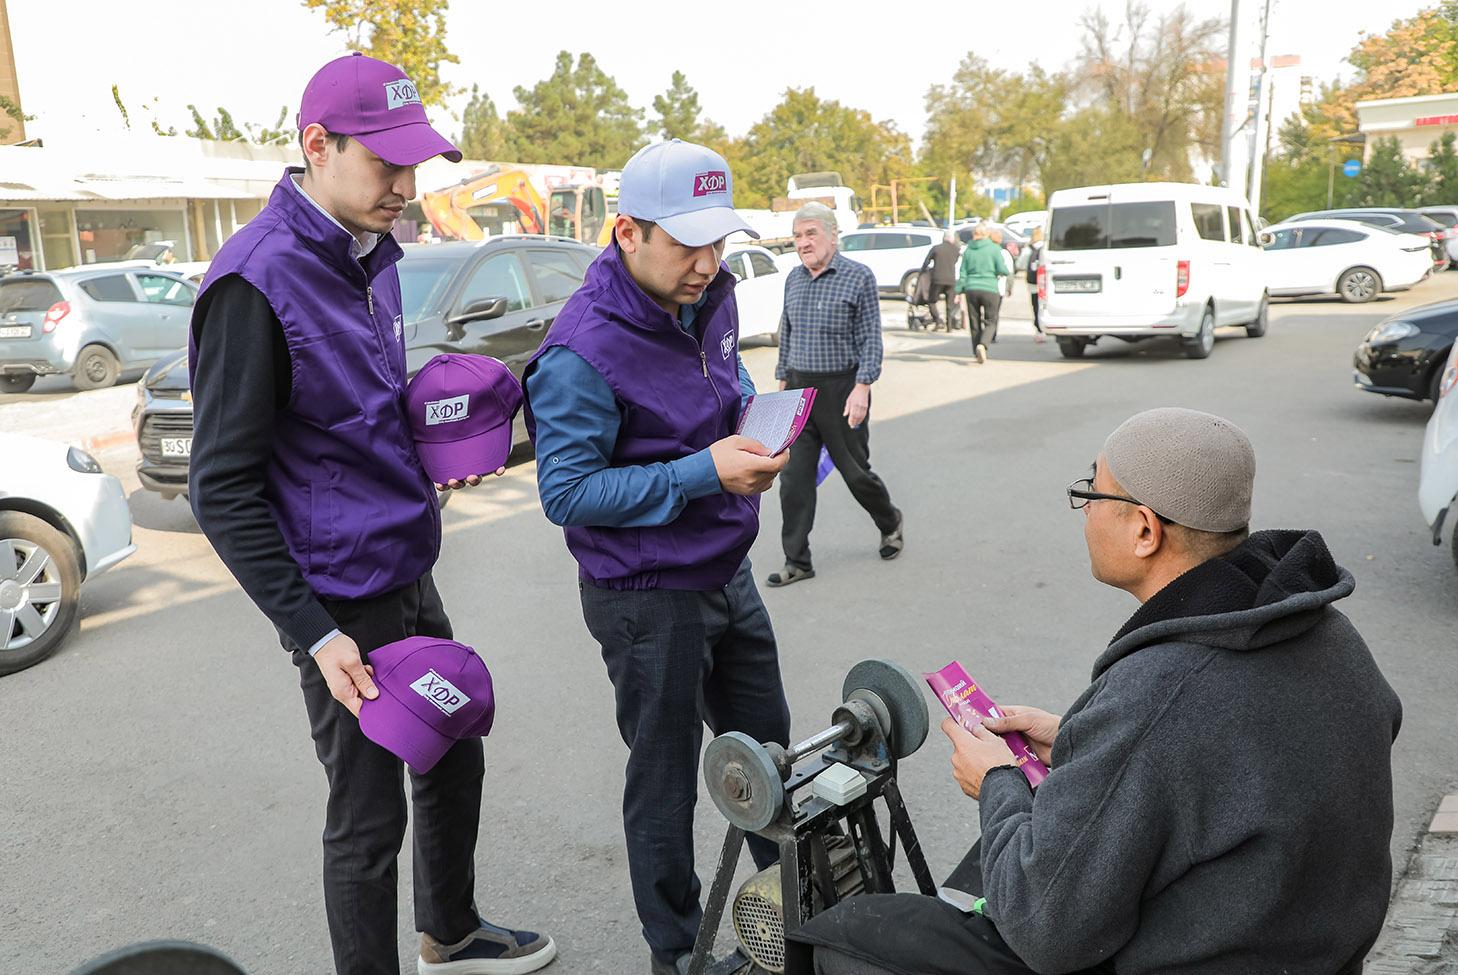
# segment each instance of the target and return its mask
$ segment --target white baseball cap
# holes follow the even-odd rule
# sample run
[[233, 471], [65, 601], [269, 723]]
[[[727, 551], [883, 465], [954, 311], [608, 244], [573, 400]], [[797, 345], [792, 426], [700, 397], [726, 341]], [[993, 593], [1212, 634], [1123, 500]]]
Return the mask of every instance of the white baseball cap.
[[707, 147], [675, 139], [642, 147], [625, 165], [620, 179], [618, 213], [655, 223], [676, 240], [689, 247], [701, 247], [741, 231], [757, 239], [761, 236], [734, 211], [732, 199], [733, 181], [729, 166], [722, 156]]

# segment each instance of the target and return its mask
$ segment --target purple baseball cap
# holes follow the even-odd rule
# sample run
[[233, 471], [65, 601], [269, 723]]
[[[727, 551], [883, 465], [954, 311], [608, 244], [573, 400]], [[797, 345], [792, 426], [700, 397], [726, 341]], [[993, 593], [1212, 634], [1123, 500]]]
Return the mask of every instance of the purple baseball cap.
[[380, 696], [364, 700], [360, 712], [360, 728], [369, 739], [404, 760], [415, 773], [427, 773], [457, 741], [485, 736], [490, 732], [494, 717], [494, 697], [491, 677], [482, 659], [469, 647], [448, 639], [417, 636], [387, 644], [367, 654]]
[[316, 122], [331, 133], [349, 135], [388, 163], [399, 166], [415, 166], [439, 154], [454, 163], [462, 159], [461, 151], [431, 127], [415, 85], [400, 67], [356, 53], [326, 63], [309, 81], [302, 96], [297, 122], [299, 131]]
[[406, 390], [407, 408], [418, 455], [428, 475], [437, 483], [490, 473], [504, 466], [511, 449], [513, 420], [523, 401], [522, 387], [504, 363], [492, 357], [450, 353], [435, 356], [420, 369]]

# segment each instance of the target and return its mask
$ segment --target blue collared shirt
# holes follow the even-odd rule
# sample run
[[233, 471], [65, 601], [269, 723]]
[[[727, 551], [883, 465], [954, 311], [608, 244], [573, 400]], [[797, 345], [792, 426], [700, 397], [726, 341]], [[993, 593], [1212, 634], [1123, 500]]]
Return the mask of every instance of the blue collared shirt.
[[[721, 493], [722, 489], [709, 448], [673, 461], [621, 467], [610, 466], [621, 423], [615, 396], [600, 373], [569, 348], [557, 345], [543, 354], [526, 381], [535, 418], [539, 492], [547, 518], [559, 526], [644, 527], [670, 524], [691, 500]], [[697, 304], [680, 306], [680, 325], [692, 335], [695, 331], [695, 317], [707, 294]], [[736, 351], [742, 400], [754, 395], [756, 387]]]
[[881, 376], [883, 349], [879, 299], [874, 273], [867, 267], [837, 252], [827, 268], [816, 278], [801, 264], [786, 275], [784, 305], [780, 327], [780, 351], [775, 378], [786, 379], [788, 372], [835, 373], [855, 370], [857, 383], [872, 384]]

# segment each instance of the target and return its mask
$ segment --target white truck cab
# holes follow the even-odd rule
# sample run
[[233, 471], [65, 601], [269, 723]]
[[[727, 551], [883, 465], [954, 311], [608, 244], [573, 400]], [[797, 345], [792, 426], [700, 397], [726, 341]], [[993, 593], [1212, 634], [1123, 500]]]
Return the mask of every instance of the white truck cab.
[[1044, 329], [1055, 338], [1064, 357], [1081, 357], [1087, 346], [1106, 336], [1132, 341], [1155, 335], [1178, 338], [1190, 358], [1207, 358], [1214, 346], [1214, 328], [1241, 324], [1252, 338], [1265, 333], [1267, 314], [1264, 261], [1247, 200], [1229, 188], [1174, 183], [1136, 183], [1058, 190], [1050, 198], [1047, 241], [1037, 280]]

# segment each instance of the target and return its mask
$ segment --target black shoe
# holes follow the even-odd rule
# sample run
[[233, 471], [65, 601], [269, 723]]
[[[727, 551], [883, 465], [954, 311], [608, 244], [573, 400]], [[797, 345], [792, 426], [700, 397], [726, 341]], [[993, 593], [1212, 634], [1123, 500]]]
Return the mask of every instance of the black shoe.
[[777, 588], [790, 585], [796, 582], [815, 578], [815, 571], [811, 568], [803, 569], [786, 564], [783, 573], [772, 573], [766, 578], [767, 585], [773, 588]]
[[892, 532], [881, 535], [879, 554], [883, 560], [890, 560], [895, 558], [900, 554], [904, 547], [903, 531], [904, 517], [899, 509], [897, 509], [898, 521], [896, 528]]

